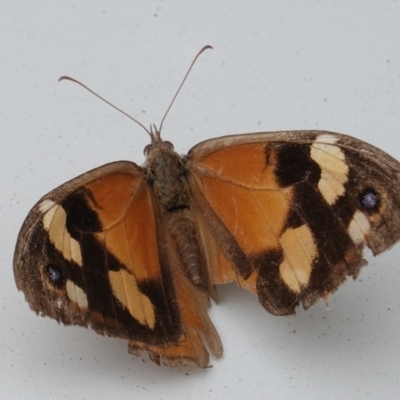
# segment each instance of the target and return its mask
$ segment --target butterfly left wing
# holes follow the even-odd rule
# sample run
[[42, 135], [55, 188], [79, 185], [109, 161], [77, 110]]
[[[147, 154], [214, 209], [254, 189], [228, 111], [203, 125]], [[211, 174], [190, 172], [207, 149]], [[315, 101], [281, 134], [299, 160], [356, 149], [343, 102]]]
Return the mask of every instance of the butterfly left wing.
[[209, 356], [202, 339], [203, 334], [213, 354], [220, 357], [222, 348], [218, 335], [209, 319], [206, 311], [209, 305], [207, 293], [192, 285], [186, 276], [163, 218], [158, 202], [146, 180], [144, 170], [133, 163], [122, 161], [103, 166], [87, 173], [61, 186], [42, 198], [32, 209], [21, 228], [16, 247], [14, 259], [14, 273], [18, 288], [23, 291], [32, 309], [38, 313], [49, 316], [63, 323], [90, 327], [101, 334], [129, 339], [129, 351], [135, 355], [146, 349], [153, 361], [173, 365], [182, 365], [192, 361], [202, 367], [207, 367]]
[[292, 314], [300, 303], [306, 308], [320, 298], [327, 298], [349, 275], [355, 277], [364, 264], [363, 247], [368, 246], [376, 255], [393, 245], [400, 237], [400, 163], [373, 146], [348, 136], [323, 131], [294, 131], [230, 136], [209, 140], [199, 144], [190, 151], [185, 161], [189, 173], [187, 179], [192, 198], [193, 208], [212, 283], [216, 284], [234, 281], [258, 295], [259, 301], [269, 311], [277, 315]]

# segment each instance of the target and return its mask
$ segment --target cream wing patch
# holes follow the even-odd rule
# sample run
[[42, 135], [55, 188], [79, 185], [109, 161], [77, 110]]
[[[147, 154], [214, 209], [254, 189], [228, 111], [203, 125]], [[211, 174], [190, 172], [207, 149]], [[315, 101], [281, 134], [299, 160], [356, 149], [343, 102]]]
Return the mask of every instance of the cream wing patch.
[[48, 199], [42, 202], [39, 206], [39, 210], [43, 213], [43, 223], [44, 229], [48, 232], [49, 238], [57, 250], [61, 252], [64, 258], [69, 261], [73, 261], [80, 266], [83, 266], [80, 245], [75, 239], [71, 237], [66, 227], [66, 220], [67, 216], [63, 207]]
[[348, 232], [350, 236], [356, 245], [363, 243], [366, 235], [370, 229], [370, 223], [367, 217], [361, 211], [357, 210], [354, 214], [348, 228]]
[[113, 293], [120, 302], [139, 323], [153, 329], [155, 325], [155, 313], [153, 305], [149, 298], [141, 292], [137, 284], [135, 277], [126, 270], [122, 270], [118, 271], [109, 271], [109, 277]]
[[343, 152], [339, 147], [335, 145], [338, 139], [334, 135], [325, 134], [318, 136], [312, 145], [310, 154], [312, 159], [317, 162], [321, 169], [321, 177], [318, 183], [318, 188], [321, 193], [329, 205], [334, 204], [337, 199], [344, 194], [345, 190], [344, 186], [348, 179], [349, 168], [345, 160], [345, 156]]
[[84, 291], [70, 280], [67, 280], [66, 285], [66, 289], [67, 295], [70, 300], [78, 305], [80, 309], [86, 309], [88, 306], [88, 302], [87, 297]]
[[293, 291], [298, 293], [308, 284], [311, 274], [313, 262], [318, 253], [317, 247], [314, 241], [312, 234], [307, 225], [303, 225], [297, 228], [289, 228], [283, 233], [279, 240], [283, 250], [284, 258], [279, 267], [280, 275], [287, 286]]

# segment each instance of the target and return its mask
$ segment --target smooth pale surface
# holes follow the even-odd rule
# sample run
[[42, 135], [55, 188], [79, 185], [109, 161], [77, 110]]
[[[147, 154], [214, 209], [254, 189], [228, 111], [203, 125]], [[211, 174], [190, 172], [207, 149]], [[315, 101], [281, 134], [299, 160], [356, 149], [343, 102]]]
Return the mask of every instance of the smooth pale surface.
[[84, 1], [77, 2], [45, 1], [2, 2], [0, 17], [0, 115], [1, 219], [0, 320], [0, 389], [4, 398], [39, 399], [168, 399], [261, 398], [280, 399], [397, 399], [400, 387], [400, 341], [399, 246], [371, 262], [356, 283], [349, 282], [329, 299], [330, 310], [321, 302], [306, 313], [300, 310], [296, 317], [273, 317], [264, 311], [253, 296], [230, 285], [220, 289], [220, 304], [211, 308], [211, 315], [223, 342], [225, 353], [221, 360], [212, 359], [213, 368], [204, 370], [193, 368], [171, 369], [157, 367], [148, 360], [129, 356], [126, 341], [104, 338], [82, 328], [64, 328], [52, 320], [35, 317], [15, 287], [12, 269], [12, 256], [18, 230], [29, 209], [47, 191], [89, 169], [111, 161], [129, 159], [142, 163], [143, 149], [150, 139], [139, 127], [71, 82], [56, 83], [59, 76], [67, 74], [78, 78], [147, 125], [158, 124], [196, 52], [206, 43], [216, 47], [201, 57], [165, 123], [163, 134], [182, 154], [202, 140], [226, 134], [287, 129], [326, 129], [349, 134], [375, 144], [400, 159], [400, 54], [398, 50], [400, 2], [382, 0], [378, 2], [276, 1], [176, 1], [172, 2]]

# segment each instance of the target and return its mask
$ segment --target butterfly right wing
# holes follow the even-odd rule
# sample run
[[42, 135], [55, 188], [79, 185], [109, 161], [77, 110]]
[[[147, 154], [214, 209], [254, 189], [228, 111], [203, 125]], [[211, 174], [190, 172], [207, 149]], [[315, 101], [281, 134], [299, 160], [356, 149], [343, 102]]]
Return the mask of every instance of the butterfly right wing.
[[206, 313], [209, 304], [207, 295], [192, 285], [186, 277], [167, 229], [158, 202], [146, 180], [143, 169], [132, 163], [123, 161], [103, 166], [87, 173], [61, 186], [42, 198], [29, 213], [20, 231], [14, 257], [14, 273], [18, 288], [23, 291], [32, 309], [38, 313], [49, 316], [65, 324], [72, 324], [90, 327], [101, 334], [129, 339], [129, 351], [136, 355], [145, 349], [153, 361], [173, 365], [180, 365], [193, 362], [204, 368], [208, 365], [208, 355], [200, 335], [204, 334], [214, 354], [221, 355], [222, 349], [218, 336]]

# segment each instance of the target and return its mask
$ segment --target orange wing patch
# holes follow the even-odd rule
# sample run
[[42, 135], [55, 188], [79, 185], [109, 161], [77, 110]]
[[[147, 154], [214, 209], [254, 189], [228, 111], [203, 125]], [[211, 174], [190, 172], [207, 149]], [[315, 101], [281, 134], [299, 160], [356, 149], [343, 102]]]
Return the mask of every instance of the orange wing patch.
[[276, 181], [274, 171], [274, 160], [273, 153], [268, 155], [267, 145], [254, 144], [243, 144], [222, 149], [208, 155], [197, 161], [193, 172], [199, 185], [202, 189], [209, 205], [222, 221], [244, 252], [248, 254], [261, 252], [279, 247], [278, 238], [283, 228], [292, 201], [291, 188], [281, 189]]
[[159, 262], [157, 248], [156, 232], [152, 201], [150, 197], [147, 185], [141, 176], [134, 176], [127, 174], [114, 174], [107, 177], [106, 184], [100, 179], [87, 186], [92, 194], [91, 204], [102, 224], [104, 230], [96, 234], [97, 238], [104, 243], [105, 248], [118, 258], [132, 275], [139, 281], [143, 281], [147, 279], [160, 279]]

